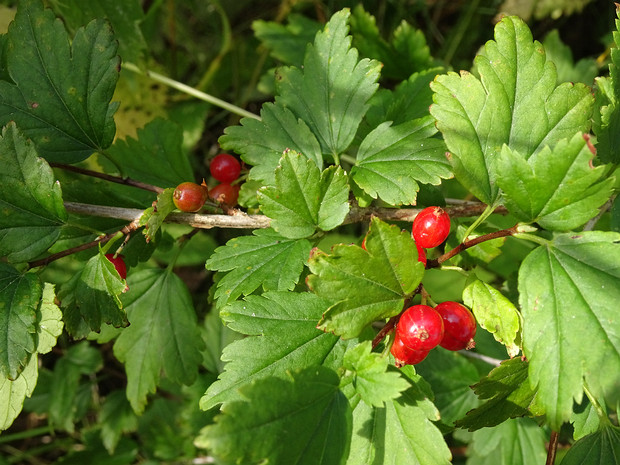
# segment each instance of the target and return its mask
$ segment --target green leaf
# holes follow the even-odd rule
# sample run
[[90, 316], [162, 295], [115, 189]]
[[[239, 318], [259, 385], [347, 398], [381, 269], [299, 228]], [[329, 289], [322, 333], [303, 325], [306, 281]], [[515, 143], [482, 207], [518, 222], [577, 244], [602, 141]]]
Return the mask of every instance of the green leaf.
[[36, 274], [30, 273], [22, 274], [9, 265], [0, 262], [0, 377], [15, 380], [20, 373], [25, 367], [36, 348], [36, 315], [42, 291], [40, 282]]
[[388, 371], [388, 357], [381, 357], [381, 354], [372, 352], [371, 341], [366, 341], [349, 349], [344, 355], [343, 365], [350, 373], [345, 374], [345, 380], [349, 378], [357, 392], [365, 403], [374, 407], [383, 407], [386, 402], [398, 397], [400, 393], [409, 387], [409, 383], [395, 371]]
[[491, 333], [496, 340], [505, 346], [509, 356], [514, 357], [519, 353], [520, 349], [519, 345], [520, 341], [520, 317], [519, 313], [513, 304], [499, 291], [490, 285], [477, 279], [467, 285], [463, 292], [463, 300], [466, 306], [471, 308], [477, 321], [480, 326]]
[[271, 224], [274, 229], [286, 238], [297, 239], [311, 236], [318, 228], [327, 231], [339, 226], [344, 220], [349, 210], [348, 197], [349, 189], [346, 173], [339, 167], [332, 166], [321, 172], [315, 163], [296, 152], [285, 151], [275, 172], [275, 185], [261, 188], [258, 195], [262, 211], [272, 219]]
[[431, 111], [451, 153], [451, 161], [456, 179], [482, 201], [490, 205], [498, 199], [499, 191], [496, 181], [498, 174], [497, 159], [504, 144], [527, 159], [547, 146], [553, 148], [558, 141], [588, 130], [593, 101], [590, 88], [582, 84], [563, 84], [556, 87], [556, 69], [546, 58], [541, 43], [532, 40], [531, 32], [522, 20], [514, 16], [504, 18], [495, 26], [495, 40], [487, 43], [475, 60], [480, 79], [466, 71], [438, 76], [431, 85], [435, 95]]
[[15, 380], [11, 380], [3, 376], [0, 377], [0, 431], [6, 430], [18, 416], [22, 409], [25, 398], [31, 396], [37, 383], [38, 373], [38, 357], [31, 357], [24, 368]]
[[601, 418], [591, 402], [585, 400], [580, 406], [575, 405], [573, 413], [571, 417], [571, 423], [573, 426], [573, 439], [578, 440], [590, 434], [596, 433], [601, 427]]
[[562, 460], [562, 465], [581, 465], [585, 464], [590, 465], [597, 465], [617, 464], [620, 456], [620, 428], [610, 425], [597, 432], [584, 437], [572, 445]]
[[148, 394], [154, 392], [159, 382], [162, 369], [168, 379], [178, 383], [191, 384], [196, 378], [198, 367], [202, 360], [201, 350], [203, 346], [191, 297], [187, 288], [183, 281], [169, 270], [147, 269], [132, 275], [131, 291], [124, 296], [123, 302], [126, 308], [130, 326], [124, 329], [114, 345], [114, 355], [125, 364], [127, 375], [127, 396], [135, 412], [140, 413], [144, 410]]
[[123, 434], [136, 431], [138, 424], [137, 418], [132, 409], [128, 401], [124, 390], [120, 389], [108, 394], [100, 410], [98, 419], [101, 426], [101, 439], [105, 447], [109, 454], [113, 454]]
[[338, 390], [339, 378], [335, 372], [324, 367], [317, 366], [289, 375], [285, 379], [270, 377], [257, 381], [241, 389], [244, 400], [229, 403], [224, 405], [214, 424], [204, 428], [196, 440], [197, 446], [207, 448], [223, 463], [238, 463], [249, 464], [268, 463], [310, 465], [336, 465], [345, 463], [349, 448], [349, 439], [351, 432], [351, 410], [345, 396]]
[[139, 225], [144, 226], [143, 233], [146, 237], [146, 241], [149, 242], [155, 239], [157, 233], [169, 214], [176, 209], [173, 198], [173, 195], [175, 188], [167, 188], [157, 195], [157, 200], [156, 207], [154, 206], [145, 209], [142, 215], [141, 214]]
[[506, 421], [493, 428], [481, 429], [473, 433], [473, 440], [468, 449], [468, 463], [474, 463], [478, 465], [515, 465], [544, 463], [547, 455], [545, 444], [546, 439], [544, 430], [537, 425], [532, 419], [519, 418]]
[[91, 376], [103, 366], [102, 356], [98, 349], [91, 347], [86, 340], [70, 347], [62, 358], [57, 361], [54, 368], [50, 391], [49, 418], [50, 423], [56, 427], [61, 428], [72, 433], [75, 429], [76, 416], [81, 375]]
[[104, 255], [101, 251], [89, 260], [81, 271], [77, 274], [65, 285], [61, 289], [60, 295], [67, 331], [77, 338], [86, 337], [90, 331], [99, 332], [102, 324], [107, 323], [119, 328], [128, 324], [126, 315], [119, 297], [126, 289], [126, 283], [119, 276], [114, 266]]
[[169, 120], [158, 118], [137, 131], [137, 139], [129, 137], [124, 140], [117, 140], [106, 152], [106, 156], [122, 169], [122, 175], [128, 177], [160, 187], [174, 187], [183, 182], [193, 180], [194, 174], [187, 155], [182, 149], [183, 137], [183, 132], [181, 127]]
[[536, 222], [542, 227], [549, 230], [573, 230], [587, 222], [591, 218], [597, 215], [599, 207], [605, 203], [612, 193], [613, 178], [602, 179], [606, 170], [604, 166], [592, 167], [592, 155], [588, 135], [576, 134], [570, 141], [566, 140], [559, 141], [553, 150], [546, 147], [526, 160], [519, 154], [504, 146], [497, 164], [498, 170], [497, 183], [504, 192], [504, 202], [509, 211], [521, 222]]
[[475, 393], [484, 403], [471, 411], [462, 419], [456, 422], [456, 426], [474, 431], [486, 427], [495, 427], [510, 418], [532, 415], [539, 415], [544, 413], [536, 406], [535, 401], [536, 392], [530, 387], [528, 377], [528, 363], [518, 358], [514, 358], [504, 361], [473, 387]]
[[33, 145], [20, 133], [15, 124], [11, 123], [3, 129], [0, 142], [3, 164], [0, 174], [0, 207], [2, 211], [0, 218], [0, 256], [6, 256], [10, 262], [24, 262], [36, 257], [48, 249], [60, 235], [60, 229], [67, 216], [62, 200], [60, 185], [54, 182], [53, 172], [45, 160], [38, 157]]
[[431, 116], [394, 126], [389, 122], [383, 123], [366, 136], [360, 145], [355, 166], [351, 169], [351, 176], [355, 183], [374, 199], [378, 197], [392, 205], [415, 204], [419, 186], [418, 182], [439, 185], [442, 179], [451, 177], [450, 167], [445, 155], [445, 144], [440, 140], [432, 137], [437, 131]]
[[0, 124], [4, 125], [14, 120], [28, 138], [33, 140], [40, 154], [50, 162], [75, 163], [85, 159], [94, 152], [107, 148], [112, 142], [115, 134], [114, 113], [119, 103], [110, 104], [119, 74], [120, 58], [116, 55], [117, 43], [108, 24], [103, 20], [94, 20], [85, 27], [78, 30], [71, 41], [62, 22], [56, 20], [51, 10], [43, 8], [41, 0], [22, 0], [19, 5], [15, 20], [9, 29], [7, 43], [7, 67], [13, 82], [0, 81]]
[[54, 285], [48, 283], [44, 283], [40, 305], [37, 311], [37, 344], [36, 351], [41, 354], [49, 353], [55, 345], [57, 338], [61, 335], [63, 328], [62, 313], [55, 301]]
[[449, 464], [451, 455], [440, 430], [432, 422], [439, 420], [439, 413], [429, 399], [423, 394], [418, 385], [421, 381], [419, 376], [413, 375], [412, 386], [393, 402], [387, 402], [384, 408], [372, 408], [360, 400], [353, 410], [353, 436], [351, 442], [351, 450], [347, 465], [390, 464], [436, 465]]
[[519, 271], [520, 304], [524, 321], [523, 334], [523, 350], [530, 363], [530, 383], [538, 389], [539, 402], [543, 405], [552, 428], [557, 431], [562, 423], [570, 418], [574, 400], [581, 402], [584, 382], [596, 398], [605, 399], [609, 405], [615, 405], [619, 399], [620, 347], [620, 335], [616, 329], [618, 325], [618, 303], [620, 299], [620, 234], [609, 232], [583, 232], [578, 234], [558, 234], [551, 242], [532, 251], [524, 260]]
[[79, 0], [64, 0], [60, 2], [53, 2], [52, 6], [72, 30], [97, 18], [105, 18], [109, 20], [119, 44], [119, 55], [126, 61], [135, 62], [140, 59], [143, 52], [148, 48], [139, 24], [146, 18], [139, 0], [127, 0], [119, 3], [114, 0], [92, 0], [86, 3]]
[[309, 159], [314, 161], [320, 170], [323, 166], [323, 158], [319, 142], [303, 120], [299, 119], [287, 108], [277, 103], [265, 103], [261, 110], [261, 121], [253, 118], [242, 118], [240, 126], [227, 127], [218, 141], [224, 150], [231, 150], [239, 153], [244, 161], [253, 166], [250, 172], [250, 178], [261, 181], [268, 185], [273, 185], [275, 181], [274, 173], [284, 151], [288, 149], [301, 153]]
[[238, 388], [252, 381], [269, 376], [285, 377], [288, 372], [298, 370], [311, 365], [325, 365], [334, 369], [340, 367], [344, 346], [336, 336], [324, 333], [316, 328], [316, 324], [328, 305], [325, 301], [310, 293], [267, 292], [260, 296], [247, 296], [244, 301], [235, 302], [221, 310], [221, 316], [230, 328], [238, 332], [252, 336], [229, 344], [223, 351], [222, 360], [228, 362], [218, 381], [210, 386], [201, 400], [200, 407], [206, 410], [220, 403], [240, 399]]
[[218, 247], [205, 264], [207, 269], [228, 272], [218, 281], [215, 295], [219, 308], [241, 296], [250, 294], [261, 286], [265, 290], [292, 290], [298, 281], [304, 265], [309, 256], [311, 245], [307, 240], [293, 240], [285, 238], [270, 229], [253, 231], [253, 236], [243, 236], [231, 239], [225, 246]]
[[323, 152], [336, 157], [348, 148], [354, 138], [359, 125], [368, 107], [367, 101], [374, 93], [378, 86], [376, 82], [379, 77], [381, 63], [366, 59], [358, 60], [357, 50], [351, 48], [351, 37], [347, 35], [348, 31], [347, 21], [350, 15], [349, 9], [345, 9], [334, 14], [323, 30], [317, 34], [314, 44], [308, 46], [304, 61], [303, 71], [297, 68], [280, 69], [276, 79], [279, 96], [275, 101], [287, 107], [298, 117], [306, 122], [319, 141]]
[[417, 259], [417, 249], [409, 233], [373, 217], [366, 242], [367, 251], [355, 245], [335, 245], [329, 255], [317, 251], [310, 259], [309, 266], [312, 273], [307, 280], [309, 286], [318, 295], [332, 303], [319, 324], [319, 328], [346, 338], [357, 337], [365, 327], [375, 321], [393, 316], [402, 311], [405, 299], [411, 296], [421, 281], [425, 268]]
[[224, 325], [218, 308], [213, 307], [206, 316], [204, 321], [203, 338], [206, 347], [203, 356], [203, 365], [209, 372], [217, 375], [224, 372], [225, 362], [221, 360], [221, 355], [224, 348], [234, 341], [244, 338], [245, 336]]
[[480, 376], [476, 368], [468, 358], [458, 353], [438, 348], [430, 352], [425, 360], [416, 366], [416, 372], [429, 383], [434, 395], [434, 404], [440, 410], [442, 424], [449, 427], [453, 427], [455, 421], [461, 418], [470, 410], [477, 407], [479, 403], [471, 388], [472, 385], [479, 381]]
[[285, 64], [299, 67], [303, 65], [304, 54], [308, 44], [313, 42], [316, 34], [321, 28], [321, 24], [314, 20], [298, 14], [292, 13], [287, 16], [287, 24], [283, 25], [273, 21], [268, 22], [260, 20], [254, 21], [252, 25], [256, 38], [260, 40], [262, 44], [269, 49], [270, 55]]
[[[616, 30], [612, 32], [615, 46], [610, 48], [611, 61], [609, 65], [609, 76], [596, 78], [595, 83], [597, 107], [600, 113], [600, 119], [595, 114], [593, 129], [596, 135], [598, 155], [603, 163], [620, 163], [620, 19], [615, 19]], [[620, 18], [620, 11], [616, 10], [616, 15]]]

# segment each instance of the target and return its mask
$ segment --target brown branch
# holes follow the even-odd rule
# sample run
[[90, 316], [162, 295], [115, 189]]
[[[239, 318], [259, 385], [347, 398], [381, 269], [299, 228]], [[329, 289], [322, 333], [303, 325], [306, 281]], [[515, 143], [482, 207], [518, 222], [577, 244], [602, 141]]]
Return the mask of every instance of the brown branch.
[[98, 178], [108, 181], [134, 187], [153, 192], [158, 194], [163, 192], [163, 188], [145, 183], [129, 178], [124, 178], [94, 171], [70, 165], [55, 163], [50, 163], [50, 166], [62, 169], [66, 171], [71, 171], [80, 174]]
[[437, 267], [442, 263], [448, 260], [463, 251], [474, 246], [486, 241], [502, 237], [507, 237], [517, 233], [517, 225], [507, 229], [497, 231], [480, 236], [468, 241], [463, 242], [453, 249], [446, 253], [436, 259], [428, 260], [426, 267], [428, 269]]
[[96, 239], [90, 242], [82, 244], [78, 246], [67, 249], [38, 260], [32, 261], [27, 264], [29, 269], [41, 266], [44, 266], [54, 261], [72, 254], [77, 253], [107, 242], [117, 235], [120, 232], [125, 235], [129, 234], [138, 229], [138, 221], [136, 220], [125, 226], [121, 230], [117, 231], [97, 237]]
[[550, 437], [548, 452], [547, 456], [546, 465], [554, 465], [558, 444], [559, 435], [557, 431], [552, 431]]

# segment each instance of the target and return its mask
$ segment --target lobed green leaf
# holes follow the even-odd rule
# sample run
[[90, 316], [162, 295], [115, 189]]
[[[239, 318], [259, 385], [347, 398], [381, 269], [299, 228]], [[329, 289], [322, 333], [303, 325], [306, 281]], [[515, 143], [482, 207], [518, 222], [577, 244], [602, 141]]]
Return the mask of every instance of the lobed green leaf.
[[523, 350], [530, 363], [529, 375], [531, 386], [538, 390], [538, 400], [545, 410], [551, 426], [555, 431], [570, 418], [574, 400], [581, 402], [585, 382], [595, 397], [604, 399], [612, 406], [620, 399], [620, 337], [617, 304], [620, 300], [620, 234], [609, 232], [583, 232], [578, 234], [557, 234], [551, 242], [534, 250], [525, 258], [519, 271], [519, 298], [524, 322], [523, 333]]
[[331, 305], [321, 320], [319, 328], [346, 338], [357, 337], [365, 327], [375, 321], [393, 316], [403, 310], [405, 298], [411, 296], [421, 281], [424, 267], [417, 259], [417, 249], [409, 233], [402, 231], [397, 227], [389, 225], [373, 217], [366, 242], [367, 251], [355, 245], [335, 245], [329, 255], [318, 252], [313, 255], [308, 264], [312, 274], [307, 279], [309, 287], [318, 295], [329, 301]]
[[504, 146], [499, 157], [497, 183], [504, 192], [504, 202], [510, 212], [523, 222], [536, 222], [545, 229], [563, 231], [576, 229], [598, 214], [599, 207], [605, 203], [611, 195], [614, 178], [602, 179], [606, 170], [603, 166], [592, 167], [593, 150], [587, 135], [577, 134], [572, 139], [559, 141], [553, 149], [546, 147], [526, 160], [523, 156]]
[[101, 19], [92, 21], [84, 28], [78, 29], [71, 42], [62, 22], [58, 21], [51, 10], [43, 8], [41, 0], [23, 0], [19, 4], [16, 16], [8, 31], [6, 51], [7, 68], [12, 81], [0, 81], [0, 124], [4, 125], [14, 120], [25, 135], [33, 140], [40, 154], [50, 162], [75, 163], [85, 159], [94, 152], [106, 148], [112, 143], [115, 133], [114, 113], [118, 107], [118, 103], [110, 103], [119, 74], [120, 59], [116, 54], [118, 45], [108, 23]]
[[620, 456], [620, 427], [609, 425], [590, 435], [584, 437], [572, 445], [562, 460], [562, 465], [582, 465], [580, 464], [603, 465], [617, 463]]
[[131, 278], [131, 292], [127, 293], [123, 299], [130, 325], [122, 331], [114, 345], [114, 354], [125, 365], [127, 374], [127, 396], [135, 412], [139, 413], [143, 412], [149, 393], [155, 392], [162, 372], [171, 380], [178, 383], [191, 384], [196, 378], [198, 367], [202, 360], [201, 351], [203, 344], [197, 324], [197, 319], [189, 291], [181, 279], [169, 270], [148, 269], [133, 274]]
[[198, 446], [207, 448], [223, 463], [286, 463], [304, 465], [344, 465], [348, 454], [351, 429], [351, 409], [345, 397], [338, 388], [340, 379], [334, 371], [322, 366], [309, 367], [305, 370], [289, 374], [284, 378], [268, 377], [254, 382], [242, 388], [243, 400], [228, 403], [223, 406], [213, 425], [206, 426], [195, 441]]
[[374, 198], [379, 197], [390, 205], [415, 204], [419, 186], [418, 182], [439, 185], [442, 178], [448, 178], [452, 176], [449, 164], [445, 156], [445, 144], [432, 136], [437, 132], [431, 116], [394, 126], [389, 122], [382, 123], [365, 137], [358, 150], [356, 163], [350, 172], [354, 182], [369, 195]]
[[292, 239], [299, 239], [313, 235], [317, 228], [325, 231], [330, 230], [342, 224], [349, 210], [348, 197], [349, 190], [347, 176], [341, 167], [332, 166], [321, 172], [314, 162], [295, 152], [285, 151], [275, 172], [275, 185], [261, 188], [259, 192], [259, 201], [263, 212], [272, 219], [271, 224], [274, 229], [283, 236]]
[[254, 231], [252, 236], [243, 236], [231, 239], [225, 246], [218, 247], [213, 255], [206, 261], [206, 269], [223, 272], [228, 272], [217, 281], [217, 289], [214, 295], [218, 302], [219, 308], [243, 295], [249, 295], [261, 286], [265, 291], [272, 290], [292, 290], [298, 281], [310, 251], [311, 245], [307, 240], [292, 240], [284, 237], [270, 229]]
[[235, 302], [221, 310], [221, 317], [232, 330], [251, 336], [234, 342], [225, 347], [222, 356], [223, 361], [228, 362], [218, 381], [210, 386], [199, 404], [204, 411], [220, 403], [240, 399], [239, 388], [254, 380], [270, 376], [285, 377], [288, 372], [299, 370], [311, 365], [325, 365], [334, 369], [340, 367], [345, 346], [336, 336], [324, 333], [316, 328], [317, 322], [327, 307], [327, 303], [312, 293], [266, 292], [260, 296], [250, 295], [242, 301]]
[[495, 26], [495, 40], [487, 43], [475, 60], [479, 78], [467, 72], [439, 75], [431, 85], [434, 93], [431, 111], [451, 153], [451, 161], [455, 176], [461, 183], [483, 202], [493, 204], [499, 195], [497, 160], [504, 144], [527, 159], [547, 146], [553, 148], [558, 141], [588, 130], [593, 103], [591, 91], [586, 85], [566, 83], [556, 87], [556, 71], [554, 65], [547, 60], [542, 45], [532, 39], [531, 32], [522, 20], [514, 16], [504, 18]]
[[351, 36], [347, 35], [348, 31], [347, 21], [351, 11], [345, 9], [334, 14], [323, 30], [317, 34], [314, 44], [308, 46], [304, 61], [303, 71], [297, 68], [281, 68], [276, 75], [278, 96], [276, 102], [289, 108], [296, 116], [304, 121], [320, 142], [322, 152], [336, 157], [348, 148], [354, 138], [360, 123], [368, 108], [368, 99], [377, 91], [380, 65], [377, 61], [365, 59], [359, 60], [357, 50], [351, 48]]

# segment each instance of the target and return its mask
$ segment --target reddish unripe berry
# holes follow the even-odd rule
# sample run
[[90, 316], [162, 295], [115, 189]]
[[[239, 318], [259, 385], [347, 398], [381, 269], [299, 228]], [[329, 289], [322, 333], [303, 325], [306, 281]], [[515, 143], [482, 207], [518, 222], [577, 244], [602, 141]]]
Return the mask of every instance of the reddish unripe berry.
[[202, 186], [192, 182], [184, 182], [177, 186], [173, 194], [173, 202], [178, 209], [184, 212], [195, 212], [201, 209], [205, 202], [208, 194], [207, 190]]
[[474, 317], [470, 310], [462, 304], [451, 301], [439, 303], [435, 308], [442, 318], [444, 325], [444, 336], [440, 344], [440, 346], [453, 351], [472, 348], [474, 345], [473, 338], [476, 332], [476, 322]]
[[127, 273], [126, 265], [122, 255], [118, 255], [114, 258], [114, 254], [109, 253], [104, 255], [114, 266], [116, 270], [122, 279], [126, 279]]
[[213, 158], [209, 166], [212, 177], [223, 183], [229, 183], [235, 180], [240, 176], [241, 166], [239, 162], [234, 156], [225, 153], [221, 153]]
[[408, 348], [419, 351], [430, 350], [438, 345], [443, 338], [444, 332], [443, 321], [439, 313], [429, 306], [425, 305], [415, 305], [405, 310], [396, 326], [396, 334]]
[[427, 207], [420, 212], [413, 221], [412, 230], [412, 234], [417, 244], [424, 248], [432, 248], [437, 246], [445, 241], [450, 231], [450, 219], [448, 214], [440, 207]]
[[416, 245], [418, 253], [418, 261], [422, 263], [426, 268], [427, 261], [426, 252], [424, 248], [420, 246], [417, 242], [413, 241]]
[[400, 367], [407, 365], [411, 365], [419, 363], [425, 359], [429, 352], [424, 350], [413, 350], [405, 346], [398, 334], [395, 334], [395, 338], [391, 348], [391, 352], [396, 361], [395, 366]]
[[226, 183], [222, 183], [215, 186], [209, 190], [209, 197], [219, 203], [225, 204], [229, 206], [235, 206], [238, 201], [240, 186], [238, 185], [231, 185]]

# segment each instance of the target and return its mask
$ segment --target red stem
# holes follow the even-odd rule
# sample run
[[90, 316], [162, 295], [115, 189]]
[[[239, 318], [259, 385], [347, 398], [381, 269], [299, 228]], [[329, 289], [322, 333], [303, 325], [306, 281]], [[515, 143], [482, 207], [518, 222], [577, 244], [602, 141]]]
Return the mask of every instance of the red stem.
[[558, 445], [559, 434], [556, 431], [552, 431], [550, 437], [548, 452], [547, 456], [546, 465], [553, 465], [555, 461], [556, 453]]

